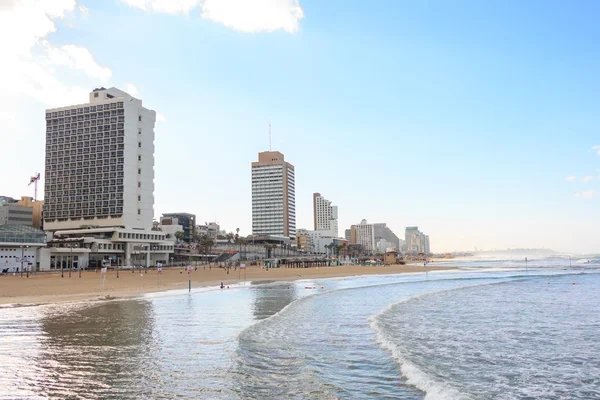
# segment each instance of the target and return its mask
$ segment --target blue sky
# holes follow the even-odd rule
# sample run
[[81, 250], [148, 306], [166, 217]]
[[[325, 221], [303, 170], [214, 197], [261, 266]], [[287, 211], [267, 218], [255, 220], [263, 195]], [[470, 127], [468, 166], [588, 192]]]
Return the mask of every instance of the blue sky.
[[282, 152], [296, 166], [298, 227], [312, 228], [312, 193], [318, 191], [340, 207], [340, 231], [363, 219], [386, 223], [401, 237], [406, 225], [417, 225], [431, 237], [432, 251], [471, 250], [475, 248], [544, 247], [573, 252], [600, 252], [595, 230], [599, 216], [599, 154], [591, 148], [599, 143], [600, 113], [600, 28], [597, 23], [600, 4], [594, 1], [428, 1], [202, 0], [12, 1], [0, 11], [0, 20], [14, 39], [9, 46], [8, 66], [2, 66], [0, 130], [4, 160], [0, 194], [16, 196], [29, 194], [28, 177], [43, 168], [44, 108], [86, 101], [88, 91], [98, 86], [114, 86], [131, 91], [164, 118], [156, 126], [156, 218], [163, 212], [183, 211], [196, 213], [199, 221], [218, 220], [225, 229], [251, 232], [250, 164], [268, 145], [268, 122], [273, 126], [273, 148]]

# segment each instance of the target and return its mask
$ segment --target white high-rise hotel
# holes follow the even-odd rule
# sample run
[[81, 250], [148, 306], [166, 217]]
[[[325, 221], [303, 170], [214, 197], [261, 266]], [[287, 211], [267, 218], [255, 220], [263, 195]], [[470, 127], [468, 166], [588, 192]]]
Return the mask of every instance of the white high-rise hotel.
[[50, 245], [42, 254], [42, 268], [91, 267], [102, 265], [148, 265], [169, 261], [169, 253], [173, 253], [173, 242], [162, 232], [152, 231], [154, 211], [154, 129], [157, 113], [142, 106], [142, 101], [116, 88], [100, 88], [91, 92], [88, 103], [46, 110], [46, 137], [44, 229], [53, 233]]
[[326, 199], [319, 193], [313, 193], [314, 230], [327, 230], [331, 232], [334, 237], [338, 237], [338, 210], [337, 206], [332, 206], [332, 202]]
[[154, 212], [154, 128], [156, 117], [155, 111], [142, 107], [142, 101], [114, 88], [93, 90], [90, 94], [89, 103], [46, 110], [46, 138], [44, 226], [46, 230], [76, 229], [84, 225], [107, 226], [121, 226], [137, 229], [151, 229]]
[[295, 171], [293, 165], [285, 161], [283, 154], [276, 151], [260, 152], [258, 162], [252, 162], [252, 235], [282, 236], [293, 239], [296, 235], [295, 192]]

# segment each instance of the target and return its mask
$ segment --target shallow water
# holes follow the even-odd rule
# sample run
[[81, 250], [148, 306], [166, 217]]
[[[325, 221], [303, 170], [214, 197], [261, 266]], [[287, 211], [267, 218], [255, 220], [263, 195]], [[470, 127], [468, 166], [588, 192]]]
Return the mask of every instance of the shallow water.
[[[154, 295], [135, 300], [0, 309], [0, 399], [36, 398], [137, 399], [270, 399], [287, 398], [310, 399], [342, 398], [365, 399], [420, 399], [440, 395], [449, 397], [472, 393], [478, 398], [504, 390], [488, 377], [480, 382], [470, 380], [461, 363], [476, 365], [495, 373], [486, 363], [491, 356], [484, 349], [500, 355], [504, 350], [494, 332], [518, 330], [528, 321], [526, 314], [520, 321], [503, 320], [503, 312], [488, 313], [486, 306], [474, 307], [473, 293], [479, 293], [477, 304], [492, 304], [507, 293], [486, 295], [493, 288], [514, 286], [512, 296], [528, 294], [528, 304], [539, 300], [541, 309], [549, 307], [581, 318], [578, 302], [558, 309], [544, 296], [537, 296], [529, 290], [533, 282], [574, 278], [547, 277], [576, 272], [551, 270], [522, 272], [463, 272], [378, 276], [262, 284], [219, 290]], [[468, 357], [458, 356], [472, 330], [463, 330], [462, 320], [465, 327], [478, 326], [472, 335], [481, 345]], [[524, 394], [537, 388], [534, 376], [520, 381]], [[587, 381], [586, 395], [598, 389], [598, 381]], [[585, 361], [580, 366], [596, 373], [594, 359]], [[570, 335], [570, 343], [588, 339], [588, 335]], [[431, 384], [416, 382], [410, 367]], [[585, 306], [598, 305], [598, 297], [586, 297]], [[454, 325], [449, 325], [446, 310], [452, 310]], [[554, 326], [550, 322], [538, 328], [544, 332]], [[512, 310], [510, 301], [496, 310]], [[582, 281], [598, 278], [576, 275]], [[597, 331], [597, 325], [585, 325], [586, 329]], [[584, 291], [596, 285], [580, 285]], [[558, 337], [549, 336], [549, 344]], [[511, 361], [518, 366], [519, 357]]]

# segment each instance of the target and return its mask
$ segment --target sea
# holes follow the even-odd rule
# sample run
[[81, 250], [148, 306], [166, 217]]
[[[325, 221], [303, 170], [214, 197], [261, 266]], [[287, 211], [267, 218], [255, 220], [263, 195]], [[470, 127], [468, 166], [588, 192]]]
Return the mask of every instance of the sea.
[[225, 288], [203, 288], [157, 293], [133, 299], [0, 308], [0, 399], [583, 399], [600, 399], [600, 261], [558, 258], [522, 261], [481, 259], [454, 260], [445, 264], [463, 266], [458, 270], [392, 275], [377, 275], [284, 282], [243, 283]]

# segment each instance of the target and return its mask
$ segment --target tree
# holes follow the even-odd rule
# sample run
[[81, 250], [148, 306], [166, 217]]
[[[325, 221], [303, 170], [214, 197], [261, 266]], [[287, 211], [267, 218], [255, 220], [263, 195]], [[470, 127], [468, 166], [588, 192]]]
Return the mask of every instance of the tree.
[[327, 254], [328, 257], [329, 255], [329, 251], [332, 251], [334, 247], [334, 244], [332, 243], [329, 244], [324, 246], [328, 251]]
[[211, 249], [214, 244], [214, 241], [210, 236], [206, 235], [201, 235], [199, 238], [199, 242], [198, 240], [199, 245], [204, 253], [210, 253]]
[[229, 243], [233, 243], [234, 239], [235, 239], [235, 235], [231, 232], [230, 232], [226, 235], [226, 239], [227, 239]]
[[183, 231], [179, 231], [175, 232], [175, 235], [174, 235], [178, 242], [179, 241], [183, 241], [185, 235]]
[[339, 259], [340, 254], [340, 250], [342, 250], [346, 247], [345, 246], [344, 244], [341, 244], [336, 246], [336, 254]]

